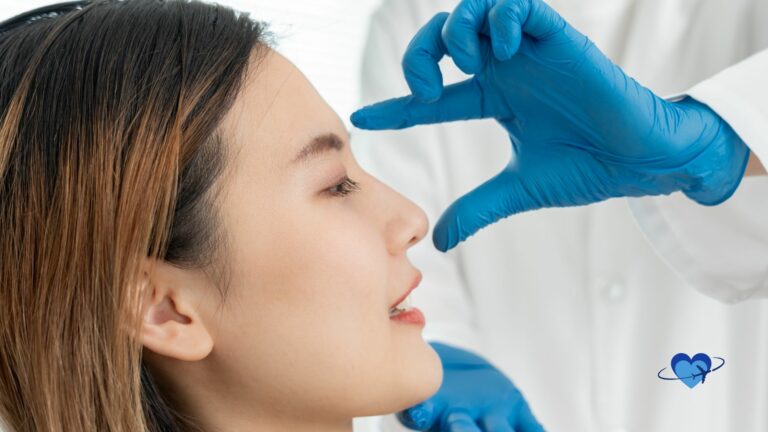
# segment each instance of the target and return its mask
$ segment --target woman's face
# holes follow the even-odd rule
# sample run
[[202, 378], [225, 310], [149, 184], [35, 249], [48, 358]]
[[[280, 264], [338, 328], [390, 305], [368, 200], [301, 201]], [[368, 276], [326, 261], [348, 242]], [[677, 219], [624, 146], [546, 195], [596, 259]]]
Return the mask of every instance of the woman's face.
[[[419, 282], [421, 275], [405, 256], [408, 249], [423, 238], [429, 226], [425, 215], [418, 207], [362, 170], [350, 152], [349, 137], [344, 125], [297, 68], [272, 50], [250, 75], [235, 104], [222, 123], [225, 140], [233, 146], [221, 198], [221, 216], [230, 241], [231, 288], [222, 305], [211, 288], [210, 312], [203, 316], [213, 340], [213, 349], [204, 362], [208, 373], [216, 375], [216, 384], [231, 404], [278, 407], [288, 415], [326, 416], [330, 419], [395, 412], [430, 396], [439, 386], [442, 375], [438, 356], [421, 337], [422, 324], [390, 319], [389, 308]], [[354, 190], [347, 177], [358, 184], [359, 190]]]

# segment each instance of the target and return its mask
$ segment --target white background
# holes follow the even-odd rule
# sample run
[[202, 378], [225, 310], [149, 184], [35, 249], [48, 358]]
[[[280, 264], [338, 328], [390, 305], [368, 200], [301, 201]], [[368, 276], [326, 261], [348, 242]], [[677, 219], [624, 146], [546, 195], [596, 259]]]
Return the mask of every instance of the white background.
[[[215, 2], [250, 14], [254, 20], [270, 22], [270, 27], [277, 36], [277, 50], [290, 59], [303, 71], [325, 99], [349, 126], [348, 118], [358, 103], [360, 66], [370, 15], [382, 0], [220, 0]], [[0, 0], [0, 19], [4, 20], [19, 13], [56, 2], [56, 0]]]

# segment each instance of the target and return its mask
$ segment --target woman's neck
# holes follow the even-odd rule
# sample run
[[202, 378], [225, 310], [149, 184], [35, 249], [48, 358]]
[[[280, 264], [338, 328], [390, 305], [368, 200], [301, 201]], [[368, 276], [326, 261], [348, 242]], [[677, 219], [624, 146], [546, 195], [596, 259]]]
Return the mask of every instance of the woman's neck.
[[211, 432], [238, 432], [242, 431], [255, 432], [276, 432], [280, 431], [301, 432], [353, 432], [352, 418], [334, 418], [322, 412], [310, 411], [284, 406], [278, 406], [261, 401], [250, 401], [246, 403], [231, 392], [227, 394], [219, 393], [219, 396], [207, 395], [196, 400], [192, 405], [187, 407], [201, 423], [202, 429]]
[[192, 413], [199, 423], [203, 430], [211, 432], [238, 432], [242, 431], [257, 432], [289, 431], [294, 432], [353, 432], [352, 419], [334, 419], [320, 415], [314, 415], [308, 412], [301, 412], [289, 411], [278, 407], [253, 404], [243, 405], [226, 401], [222, 398], [208, 399], [202, 403], [195, 403], [188, 412]]
[[240, 431], [267, 432], [287, 431], [296, 432], [353, 432], [352, 419], [347, 421], [335, 422], [323, 421], [315, 419], [306, 418], [302, 418], [301, 413], [297, 413], [296, 417], [290, 419], [284, 418], [271, 418], [260, 416], [258, 418], [250, 416], [246, 417], [240, 417], [235, 415], [229, 416], [225, 413], [221, 413], [210, 421], [205, 422], [209, 424], [203, 430], [214, 432], [236, 432]]
[[276, 406], [263, 400], [244, 402], [235, 388], [223, 389], [205, 379], [191, 372], [185, 375], [190, 379], [181, 384], [167, 382], [164, 387], [166, 393], [174, 395], [174, 404], [179, 411], [189, 417], [204, 431], [215, 432], [238, 432], [242, 431], [255, 432], [265, 431], [318, 432], [353, 432], [353, 423], [351, 418], [334, 418], [322, 412], [310, 412], [286, 406]]

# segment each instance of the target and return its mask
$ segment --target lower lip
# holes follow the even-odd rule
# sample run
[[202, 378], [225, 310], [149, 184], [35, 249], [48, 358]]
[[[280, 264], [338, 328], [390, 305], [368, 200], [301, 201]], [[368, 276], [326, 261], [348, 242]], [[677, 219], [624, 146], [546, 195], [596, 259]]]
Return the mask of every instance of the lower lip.
[[424, 326], [425, 324], [425, 318], [423, 314], [419, 309], [414, 307], [407, 310], [401, 313], [390, 318], [390, 320], [399, 322], [403, 323]]

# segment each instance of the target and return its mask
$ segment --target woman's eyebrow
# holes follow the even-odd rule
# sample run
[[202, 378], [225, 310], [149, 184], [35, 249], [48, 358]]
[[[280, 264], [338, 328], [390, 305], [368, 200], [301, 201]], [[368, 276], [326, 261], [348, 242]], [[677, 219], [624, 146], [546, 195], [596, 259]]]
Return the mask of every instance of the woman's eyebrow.
[[304, 163], [325, 152], [332, 150], [341, 151], [344, 147], [344, 141], [339, 136], [334, 133], [329, 133], [315, 137], [304, 147], [303, 147], [293, 159], [292, 164]]

